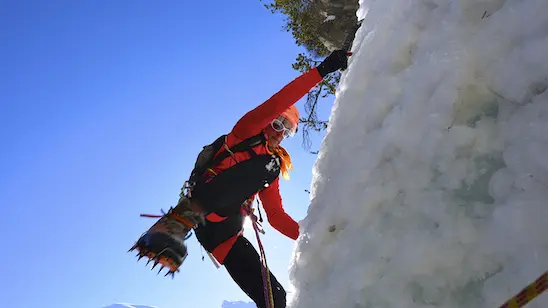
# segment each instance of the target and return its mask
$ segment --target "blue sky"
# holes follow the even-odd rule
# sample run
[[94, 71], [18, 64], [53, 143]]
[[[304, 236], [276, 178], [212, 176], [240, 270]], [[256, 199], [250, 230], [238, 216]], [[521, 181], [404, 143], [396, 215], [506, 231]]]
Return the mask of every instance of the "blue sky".
[[[298, 75], [290, 66], [299, 50], [290, 34], [281, 30], [282, 16], [273, 15], [257, 1], [192, 1], [0, 1], [0, 132], [2, 147], [0, 154], [0, 227], [5, 251], [1, 255], [2, 307], [96, 308], [116, 302], [156, 305], [161, 308], [189, 307], [220, 307], [223, 300], [249, 300], [231, 280], [224, 268], [216, 269], [207, 257], [202, 262], [200, 248], [193, 236], [189, 243], [190, 255], [174, 281], [147, 270], [127, 249], [155, 220], [139, 217], [140, 213], [156, 213], [173, 205], [201, 147], [229, 130], [239, 117], [269, 97]], [[315, 157], [301, 148], [301, 134], [283, 143], [293, 156], [296, 169], [290, 182], [282, 181], [281, 186], [287, 212], [300, 221], [306, 214], [311, 170]], [[293, 241], [267, 227], [267, 234], [263, 239], [271, 268], [286, 286]], [[327, 117], [331, 106], [327, 104], [320, 115]], [[303, 99], [297, 106], [303, 112]]]

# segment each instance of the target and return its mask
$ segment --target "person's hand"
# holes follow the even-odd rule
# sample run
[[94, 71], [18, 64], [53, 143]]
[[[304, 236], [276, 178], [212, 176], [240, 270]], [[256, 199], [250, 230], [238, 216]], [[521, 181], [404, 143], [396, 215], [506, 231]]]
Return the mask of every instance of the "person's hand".
[[351, 53], [344, 50], [335, 50], [327, 57], [321, 63], [317, 68], [322, 78], [331, 73], [336, 71], [340, 69], [345, 70], [348, 66], [347, 60]]

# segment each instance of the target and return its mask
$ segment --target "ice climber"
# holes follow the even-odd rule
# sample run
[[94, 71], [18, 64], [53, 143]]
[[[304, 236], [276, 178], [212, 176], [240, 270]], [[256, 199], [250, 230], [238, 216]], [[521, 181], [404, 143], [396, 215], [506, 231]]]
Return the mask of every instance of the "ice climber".
[[[243, 235], [243, 223], [246, 215], [253, 215], [249, 209], [258, 194], [271, 226], [294, 241], [299, 235], [299, 224], [284, 211], [279, 190], [279, 175], [287, 179], [292, 166], [289, 153], [280, 145], [283, 139], [296, 133], [300, 114], [294, 105], [327, 75], [340, 69], [346, 69], [348, 54], [344, 49], [333, 52], [316, 67], [299, 76], [266, 101], [243, 116], [227, 135], [223, 135], [201, 152], [189, 180], [185, 183], [178, 204], [159, 219], [148, 231], [144, 233], [130, 250], [137, 249], [139, 258], [146, 257], [156, 265], [169, 268], [168, 274], [174, 274], [187, 256], [185, 240], [192, 228], [199, 242], [220, 264], [224, 265], [233, 280], [260, 307], [266, 307], [262, 271], [262, 264], [255, 248]], [[274, 308], [286, 307], [286, 291], [269, 271]]]

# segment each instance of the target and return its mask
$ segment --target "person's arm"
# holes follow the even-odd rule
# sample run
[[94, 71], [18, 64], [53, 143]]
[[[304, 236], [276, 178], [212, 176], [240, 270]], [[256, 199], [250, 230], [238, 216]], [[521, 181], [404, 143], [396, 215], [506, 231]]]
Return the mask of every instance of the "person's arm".
[[301, 75], [288, 84], [278, 92], [265, 102], [249, 112], [238, 121], [232, 130], [232, 134], [237, 138], [242, 140], [258, 134], [263, 129], [274, 119], [299, 100], [323, 79], [327, 75], [339, 69], [347, 69], [347, 59], [350, 54], [345, 50], [335, 50], [316, 67]]
[[241, 118], [232, 129], [232, 133], [239, 139], [246, 139], [257, 134], [269, 124], [274, 119], [299, 100], [323, 79], [318, 70], [315, 68], [298, 77], [288, 84], [266, 101], [254, 109], [250, 111]]
[[259, 197], [261, 200], [269, 222], [272, 227], [281, 233], [294, 240], [298, 239], [299, 233], [299, 224], [284, 211], [282, 204], [282, 200], [279, 191], [279, 177], [266, 188], [259, 192]]

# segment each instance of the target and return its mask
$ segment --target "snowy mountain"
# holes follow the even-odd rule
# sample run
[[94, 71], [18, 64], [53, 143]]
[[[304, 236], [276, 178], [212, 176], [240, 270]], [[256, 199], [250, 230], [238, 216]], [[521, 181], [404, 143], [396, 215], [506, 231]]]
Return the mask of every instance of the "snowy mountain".
[[221, 308], [256, 308], [257, 306], [253, 303], [246, 302], [240, 301], [235, 302], [223, 301]]
[[140, 305], [126, 304], [118, 303], [116, 304], [115, 304], [104, 307], [102, 308], [157, 308], [159, 307], [153, 306]]
[[[223, 301], [221, 308], [256, 308], [256, 304], [241, 301], [231, 302], [227, 301]], [[157, 308], [159, 307], [142, 305], [126, 304], [118, 303], [116, 304], [110, 305], [102, 308]]]
[[[499, 307], [548, 270], [548, 90], [548, 0], [486, 0], [360, 0], [359, 19], [365, 18], [356, 36], [349, 68], [342, 77], [327, 133], [315, 165], [308, 215], [301, 223], [302, 235], [297, 242], [290, 274], [294, 289], [289, 308], [320, 307], [448, 307]], [[548, 307], [548, 295], [543, 294], [528, 304], [527, 308]]]

